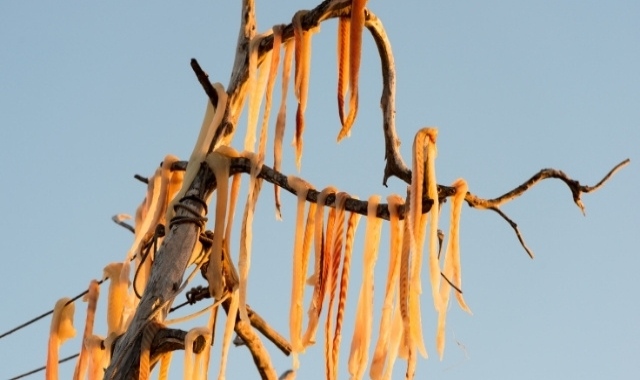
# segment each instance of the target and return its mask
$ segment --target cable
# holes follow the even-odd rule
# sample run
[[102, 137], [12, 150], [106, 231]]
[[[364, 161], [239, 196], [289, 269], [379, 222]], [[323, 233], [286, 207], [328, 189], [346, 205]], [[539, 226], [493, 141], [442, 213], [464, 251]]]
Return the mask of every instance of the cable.
[[[209, 298], [208, 288], [204, 288], [203, 286], [196, 286], [186, 293], [187, 301], [169, 310], [169, 314], [180, 308], [189, 304], [193, 304], [205, 298]], [[51, 310], [3, 334], [0, 338], [10, 334], [13, 332], [25, 327], [34, 322], [45, 317], [53, 312], [53, 310]], [[11, 378], [8, 380], [14, 380], [23, 378], [45, 370], [47, 366], [43, 366]], [[76, 354], [63, 358], [58, 361], [59, 364], [69, 361], [79, 356], [81, 354], [77, 353]], [[65, 306], [81, 297], [89, 291], [87, 290], [70, 300]], [[104, 280], [97, 282], [101, 285], [104, 281]]]
[[[1, 339], [35, 322], [53, 313], [53, 309], [52, 309], [18, 326], [0, 335], [0, 339]], [[66, 303], [65, 306], [76, 301], [78, 299], [88, 293], [88, 289], [73, 298]], [[97, 282], [100, 286], [105, 280], [101, 280]]]
[[[46, 366], [42, 366], [42, 367], [35, 369], [17, 376], [9, 379], [10, 380], [14, 380], [23, 378], [42, 371], [46, 369]], [[63, 363], [67, 361], [69, 361], [79, 356], [79, 352], [75, 354], [67, 357], [60, 360], [59, 361], [58, 363]]]

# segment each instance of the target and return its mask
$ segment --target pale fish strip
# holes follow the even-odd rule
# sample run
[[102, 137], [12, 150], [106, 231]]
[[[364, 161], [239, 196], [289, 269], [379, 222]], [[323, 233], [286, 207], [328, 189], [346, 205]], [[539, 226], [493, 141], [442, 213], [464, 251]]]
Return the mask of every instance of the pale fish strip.
[[295, 191], [297, 196], [296, 228], [294, 240], [292, 275], [292, 285], [291, 302], [289, 316], [290, 339], [292, 347], [293, 359], [293, 367], [295, 371], [299, 366], [298, 357], [298, 353], [302, 352], [304, 348], [302, 344], [302, 324], [304, 285], [306, 270], [303, 271], [303, 247], [305, 238], [304, 219], [304, 214], [307, 195], [311, 185], [297, 176], [288, 176], [288, 182]]
[[404, 228], [404, 221], [399, 221], [398, 207], [404, 205], [404, 199], [398, 195], [394, 194], [387, 197], [387, 200], [390, 213], [390, 238], [389, 263], [383, 304], [379, 329], [378, 339], [371, 364], [369, 374], [372, 379], [381, 379], [388, 350], [392, 323], [392, 315], [395, 292], [398, 286], [398, 281], [402, 251], [402, 243]]
[[321, 312], [324, 298], [324, 290], [325, 274], [323, 273], [325, 265], [324, 238], [324, 204], [328, 195], [337, 192], [336, 187], [330, 186], [321, 191], [318, 195], [314, 226], [314, 250], [315, 254], [314, 267], [314, 273], [307, 281], [307, 283], [314, 286], [314, 289], [308, 312], [308, 322], [307, 329], [303, 338], [303, 345], [306, 347], [315, 343], [315, 336], [319, 321], [319, 316]]
[[[274, 140], [274, 170], [279, 171], [281, 166], [282, 154], [282, 144], [284, 135], [286, 120], [286, 105], [293, 54], [293, 50], [294, 44], [290, 41], [284, 42], [284, 49], [285, 53], [283, 61], [281, 96], [280, 105], [277, 117]], [[274, 194], [276, 210], [276, 219], [281, 220], [282, 218], [281, 211], [280, 192], [280, 188], [274, 184]]]
[[338, 307], [336, 317], [336, 325], [333, 340], [333, 345], [332, 349], [333, 355], [333, 378], [337, 378], [339, 354], [339, 350], [341, 339], [341, 332], [344, 315], [344, 310], [346, 303], [346, 299], [349, 281], [350, 271], [350, 266], [355, 234], [360, 217], [360, 215], [352, 212], [348, 220], [344, 259], [340, 284], [340, 290]]
[[329, 380], [334, 380], [335, 369], [333, 349], [332, 323], [333, 305], [338, 282], [338, 276], [342, 253], [345, 219], [345, 203], [349, 196], [346, 192], [341, 192], [336, 195], [335, 209], [336, 215], [332, 238], [327, 241], [327, 247], [330, 251], [327, 274], [328, 301], [327, 316], [325, 326], [325, 345], [326, 377]]
[[364, 374], [368, 360], [368, 352], [371, 339], [371, 335], [373, 314], [373, 293], [374, 271], [375, 265], [377, 258], [382, 220], [377, 217], [377, 207], [380, 201], [380, 196], [374, 195], [368, 199], [367, 220], [367, 225], [365, 235], [365, 244], [363, 256], [364, 260], [363, 265], [363, 281], [361, 286], [356, 315], [356, 324], [352, 340], [348, 366], [352, 378], [361, 379]]

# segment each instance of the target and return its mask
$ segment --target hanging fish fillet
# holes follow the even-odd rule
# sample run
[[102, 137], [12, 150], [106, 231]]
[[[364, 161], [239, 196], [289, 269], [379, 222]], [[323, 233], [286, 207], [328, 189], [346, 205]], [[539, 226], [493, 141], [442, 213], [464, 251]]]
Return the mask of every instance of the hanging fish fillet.
[[439, 242], [437, 234], [438, 230], [439, 206], [439, 202], [436, 178], [435, 169], [435, 160], [437, 155], [436, 142], [438, 130], [434, 128], [426, 128], [427, 137], [426, 142], [426, 169], [427, 173], [426, 177], [427, 195], [433, 202], [429, 215], [429, 257], [430, 275], [435, 307], [439, 311], [442, 303], [439, 296], [440, 270], [438, 262], [438, 248]]
[[[445, 253], [443, 274], [458, 288], [455, 292], [460, 308], [467, 312], [471, 313], [462, 296], [461, 290], [461, 276], [459, 250], [459, 230], [461, 211], [468, 188], [467, 183], [462, 179], [458, 179], [452, 185], [456, 190], [451, 206], [450, 227], [448, 237], [448, 242]], [[442, 361], [444, 351], [445, 341], [445, 330], [447, 307], [451, 289], [451, 285], [445, 280], [441, 280], [441, 287], [440, 291], [443, 302], [443, 309], [438, 316], [438, 325], [436, 337], [436, 344], [439, 355]]]
[[[136, 234], [137, 235], [134, 239], [133, 253], [136, 257], [137, 274], [134, 279], [136, 289], [141, 295], [145, 288], [151, 273], [152, 263], [154, 259], [152, 251], [142, 263], [141, 259], [141, 254], [142, 246], [151, 239], [155, 232], [157, 225], [165, 222], [165, 216], [168, 205], [171, 200], [169, 197], [169, 192], [173, 174], [172, 167], [174, 163], [179, 161], [178, 157], [169, 154], [165, 156], [161, 166], [153, 177], [154, 185], [151, 205], [141, 226], [136, 226], [136, 231], [141, 227], [140, 235]], [[140, 240], [137, 239], [141, 236]]]
[[234, 290], [231, 295], [231, 301], [227, 315], [227, 320], [226, 320], [222, 343], [222, 349], [220, 367], [219, 373], [218, 380], [224, 380], [226, 371], [226, 365], [228, 354], [229, 347], [231, 342], [237, 315], [239, 298], [238, 295], [238, 290]]
[[416, 345], [414, 341], [414, 334], [412, 334], [412, 316], [409, 309], [410, 293], [412, 284], [410, 280], [411, 258], [411, 245], [412, 227], [410, 211], [411, 209], [411, 197], [407, 197], [405, 205], [405, 216], [404, 229], [400, 262], [399, 279], [399, 293], [398, 306], [402, 322], [402, 332], [403, 338], [399, 348], [399, 355], [408, 359], [408, 367], [414, 366], [411, 361], [415, 361], [416, 355]]
[[207, 349], [194, 356], [193, 349], [194, 342], [199, 336], [203, 336], [205, 339], [205, 347], [210, 345], [212, 333], [208, 327], [196, 327], [188, 331], [185, 337], [184, 343], [185, 351], [184, 356], [183, 379], [204, 379], [208, 369], [202, 367], [201, 363], [202, 361], [202, 356], [206, 353]]
[[345, 246], [345, 250], [340, 285], [340, 290], [338, 306], [336, 317], [336, 325], [333, 340], [332, 354], [333, 364], [333, 371], [332, 375], [334, 379], [337, 378], [339, 353], [339, 349], [341, 340], [341, 333], [347, 294], [350, 272], [350, 266], [355, 234], [360, 217], [361, 215], [351, 212], [348, 221]]
[[221, 258], [220, 256], [223, 248], [223, 234], [220, 232], [225, 231], [225, 218], [227, 210], [229, 168], [230, 162], [228, 157], [216, 151], [208, 155], [206, 159], [207, 163], [214, 173], [217, 182], [216, 197], [215, 222], [213, 244], [211, 251], [207, 273], [207, 279], [209, 283], [210, 294], [217, 300], [221, 298], [223, 293], [223, 280]]
[[336, 217], [331, 240], [327, 240], [327, 247], [331, 253], [328, 257], [327, 283], [328, 297], [329, 297], [327, 311], [327, 316], [325, 324], [325, 349], [326, 377], [330, 380], [334, 379], [335, 369], [333, 350], [332, 321], [333, 313], [333, 305], [338, 282], [338, 277], [341, 260], [343, 243], [345, 215], [345, 203], [349, 196], [346, 192], [341, 192], [336, 195], [335, 210]]
[[[391, 334], [384, 373], [381, 379], [390, 380], [393, 370], [395, 362], [398, 356], [398, 352], [403, 339], [403, 326], [402, 317], [400, 312], [398, 303], [399, 299], [397, 297], [392, 319]], [[377, 378], [371, 377], [374, 380]]]
[[306, 347], [315, 343], [315, 336], [319, 321], [319, 316], [321, 312], [325, 289], [326, 275], [325, 269], [326, 253], [324, 231], [324, 206], [326, 199], [329, 194], [338, 192], [335, 187], [329, 186], [321, 191], [318, 195], [314, 227], [315, 232], [314, 237], [314, 250], [315, 254], [314, 267], [314, 273], [307, 281], [307, 283], [314, 286], [314, 289], [308, 312], [308, 322], [307, 329], [303, 338], [303, 346]]
[[151, 261], [151, 257], [147, 257], [143, 263], [142, 258], [142, 248], [151, 237], [155, 228], [155, 216], [158, 211], [162, 209], [161, 202], [162, 204], [162, 169], [160, 166], [151, 178], [148, 179], [148, 191], [146, 201], [148, 208], [144, 218], [141, 220], [141, 224], [136, 224], [135, 228], [134, 241], [128, 253], [125, 262], [134, 258], [138, 274], [134, 280], [134, 286], [139, 290], [141, 295], [150, 273]]
[[293, 357], [293, 369], [297, 370], [299, 366], [297, 354], [304, 351], [301, 338], [302, 330], [303, 301], [304, 289], [304, 284], [306, 272], [306, 264], [303, 257], [304, 253], [304, 244], [306, 232], [304, 221], [304, 213], [307, 195], [312, 186], [301, 178], [289, 175], [288, 180], [289, 185], [294, 189], [297, 195], [297, 206], [296, 229], [294, 241], [294, 245], [292, 275], [292, 287], [290, 313], [289, 317], [290, 335]]
[[174, 163], [179, 162], [179, 157], [168, 153], [163, 159], [161, 167], [161, 188], [159, 198], [159, 208], [153, 217], [153, 224], [152, 228], [155, 230], [157, 224], [161, 224], [166, 225], [166, 211], [168, 206], [177, 192], [180, 190], [182, 184], [183, 172], [181, 171], [173, 171], [172, 167]]
[[355, 320], [357, 320], [352, 339], [350, 354], [348, 364], [349, 372], [353, 378], [362, 379], [368, 360], [368, 354], [371, 336], [373, 313], [373, 293], [374, 271], [375, 265], [377, 258], [382, 220], [377, 217], [377, 209], [380, 199], [379, 195], [373, 195], [368, 199], [367, 218], [367, 225], [365, 235], [365, 245], [363, 255], [363, 279], [359, 296]]
[[[451, 256], [452, 262], [452, 282], [460, 289], [462, 289], [461, 269], [460, 258], [459, 238], [460, 220], [463, 205], [465, 197], [468, 191], [468, 185], [464, 179], [458, 179], [453, 185], [456, 189], [456, 193], [453, 200], [452, 207], [452, 225], [453, 229], [450, 236], [455, 238], [452, 242]], [[461, 309], [471, 314], [473, 314], [464, 300], [462, 292], [455, 292], [456, 298]]]
[[404, 228], [404, 221], [399, 220], [398, 206], [404, 206], [404, 199], [398, 195], [394, 194], [387, 197], [390, 216], [390, 237], [389, 264], [379, 330], [378, 338], [370, 368], [370, 377], [373, 379], [380, 379], [383, 374], [384, 365], [389, 347], [389, 342], [392, 324], [392, 316], [395, 292], [397, 288], [400, 268], [400, 261], [402, 253], [402, 244]]
[[339, 116], [342, 127], [345, 125], [345, 114], [344, 105], [349, 83], [349, 44], [350, 18], [344, 17], [340, 17], [338, 20], [338, 30], [337, 34], [338, 38], [337, 46], [338, 80], [338, 84], [337, 95]]
[[170, 221], [166, 219], [166, 215], [168, 214], [167, 209], [173, 202], [176, 196], [180, 191], [183, 185], [184, 176], [185, 172], [183, 171], [177, 170], [172, 172], [167, 193], [167, 202], [165, 206], [165, 211], [162, 216], [160, 223], [161, 223], [167, 226]]
[[355, 120], [358, 109], [358, 87], [362, 45], [362, 34], [365, 22], [365, 7], [367, 0], [352, 0], [351, 5], [351, 13], [349, 37], [349, 88], [350, 92], [349, 103], [349, 112], [341, 130], [338, 136], [338, 142], [345, 137], [350, 135], [350, 130]]
[[168, 375], [173, 352], [169, 351], [161, 355], [160, 360], [161, 363], [158, 376], [158, 380], [168, 380]]
[[104, 369], [108, 364], [106, 360], [106, 350], [102, 348], [102, 345], [104, 340], [102, 336], [92, 335], [83, 341], [84, 345], [87, 349], [89, 353], [88, 376], [88, 380], [99, 380], [103, 379]]
[[242, 178], [240, 174], [234, 174], [233, 176], [231, 188], [227, 218], [224, 234], [224, 239], [228, 248], [230, 245], [232, 240], [231, 237], [232, 228], [234, 219], [237, 201], [238, 196]]
[[119, 262], [108, 264], [103, 271], [104, 272], [103, 279], [108, 277], [110, 281], [108, 294], [107, 313], [107, 336], [114, 334], [119, 335], [122, 331], [122, 326], [123, 322], [122, 317], [127, 294], [128, 284], [128, 279], [123, 279], [121, 273], [127, 264]]
[[205, 160], [215, 175], [217, 184], [216, 193], [216, 204], [215, 223], [212, 247], [207, 270], [207, 279], [209, 282], [209, 291], [214, 299], [219, 300], [222, 296], [224, 289], [224, 280], [222, 274], [222, 260], [223, 238], [222, 231], [225, 231], [225, 219], [227, 214], [229, 185], [229, 173], [230, 157], [238, 156], [238, 153], [231, 148], [222, 146], [215, 151], [207, 155]]
[[246, 296], [248, 277], [251, 259], [252, 226], [254, 213], [259, 193], [261, 189], [262, 179], [257, 177], [260, 171], [262, 164], [258, 161], [259, 157], [254, 154], [247, 153], [251, 161], [252, 167], [249, 188], [241, 230], [241, 237], [239, 261], [238, 268], [240, 273], [239, 282], [239, 308], [240, 316], [243, 321], [248, 321], [248, 315], [246, 309]]
[[151, 346], [153, 339], [158, 331], [160, 327], [154, 323], [151, 323], [146, 325], [144, 329], [143, 334], [141, 345], [141, 350], [139, 362], [138, 380], [148, 380], [150, 375], [151, 369], [150, 357], [151, 351]]
[[80, 354], [74, 371], [73, 379], [76, 380], [84, 379], [89, 360], [89, 352], [84, 342], [89, 337], [93, 334], [95, 315], [99, 293], [99, 284], [97, 280], [92, 280], [89, 285], [87, 294], [83, 297], [83, 301], [87, 302], [87, 308], [84, 331], [83, 334]]
[[[281, 36], [279, 32], [274, 38], [274, 46], [266, 55], [257, 80], [257, 87], [252, 94], [249, 113], [250, 117], [249, 122], [255, 133], [255, 125], [262, 95], [265, 91], [266, 85], [265, 106], [261, 128], [258, 156], [251, 156], [252, 167], [245, 211], [242, 223], [240, 251], [238, 268], [240, 276], [239, 291], [239, 308], [240, 316], [243, 321], [248, 321], [248, 316], [246, 308], [246, 298], [248, 275], [251, 259], [252, 222], [255, 208], [262, 183], [262, 179], [258, 175], [264, 161], [268, 128], [268, 124], [271, 106], [271, 97], [277, 71]], [[259, 43], [267, 34], [252, 40], [251, 47], [250, 70], [252, 61], [256, 64]], [[245, 146], [245, 150], [252, 150], [255, 137], [248, 132]], [[268, 80], [266, 75], [268, 71]]]
[[[427, 178], [425, 171], [425, 152], [431, 129], [423, 128], [416, 134], [413, 147], [411, 193], [410, 224], [411, 222], [411, 242], [412, 260], [410, 273], [411, 279], [411, 288], [409, 292], [409, 312], [411, 316], [411, 332], [413, 336], [413, 342], [417, 345], [417, 349], [423, 357], [427, 357], [422, 331], [420, 297], [422, 293], [421, 274], [424, 241], [427, 221], [427, 216], [422, 209], [424, 189]], [[430, 255], [429, 259], [430, 275], [433, 276], [433, 264], [439, 275], [439, 267], [435, 256], [435, 263]], [[439, 294], [436, 298], [436, 288], [432, 286], [432, 293], [436, 307], [439, 301]], [[430, 215], [437, 215], [437, 207], [432, 207]], [[430, 282], [439, 281], [439, 277], [432, 278]], [[437, 222], [435, 225], [437, 233]]]
[[272, 50], [268, 51], [265, 55], [262, 65], [258, 68], [258, 57], [260, 42], [266, 37], [271, 35], [273, 31], [269, 30], [268, 32], [256, 36], [251, 40], [249, 50], [249, 71], [248, 88], [249, 102], [247, 132], [245, 138], [244, 150], [250, 152], [255, 152], [256, 129], [263, 96], [264, 96], [267, 82], [267, 74], [271, 71], [270, 67], [271, 63]]
[[302, 18], [309, 11], [301, 10], [294, 15], [292, 23], [294, 28], [295, 54], [296, 63], [295, 72], [295, 92], [298, 102], [298, 106], [296, 114], [296, 130], [294, 138], [294, 144], [296, 156], [296, 164], [298, 171], [300, 171], [303, 146], [303, 134], [305, 127], [305, 119], [304, 115], [306, 110], [309, 82], [311, 59], [311, 37], [314, 31], [313, 29], [305, 31], [302, 27]]
[[73, 320], [75, 307], [69, 298], [62, 298], [56, 302], [53, 312], [50, 328], [45, 376], [46, 380], [58, 380], [58, 359], [60, 346], [67, 340], [75, 336], [76, 331], [73, 326]]
[[429, 270], [434, 306], [437, 311], [441, 309], [441, 303], [439, 290], [440, 278], [440, 270], [438, 260], [438, 247], [439, 241], [437, 235], [439, 211], [439, 204], [435, 171], [435, 160], [437, 153], [436, 148], [437, 128], [422, 128], [415, 136], [413, 150], [413, 169], [411, 189], [411, 204], [412, 242], [415, 246], [415, 270], [412, 274], [412, 282], [416, 289], [420, 289], [420, 271], [422, 259], [422, 247], [426, 220], [422, 212], [422, 200], [424, 186], [426, 186], [426, 196], [433, 201], [429, 214]]
[[[264, 58], [265, 62], [269, 59], [269, 73], [267, 81], [265, 96], [265, 106], [263, 114], [258, 153], [258, 161], [260, 166], [264, 163], [268, 131], [269, 120], [271, 112], [272, 98], [273, 90], [279, 66], [282, 31], [282, 25], [277, 25], [273, 27], [273, 46], [270, 52]], [[266, 71], [266, 67], [262, 69]]]
[[[282, 143], [284, 135], [286, 118], [286, 104], [291, 67], [293, 55], [293, 50], [294, 44], [290, 41], [286, 41], [284, 44], [284, 54], [282, 74], [282, 81], [280, 105], [277, 117], [274, 141], [274, 171], [280, 171], [282, 153]], [[274, 185], [274, 193], [276, 209], [276, 218], [280, 221], [282, 218], [281, 212], [280, 189], [277, 185]]]

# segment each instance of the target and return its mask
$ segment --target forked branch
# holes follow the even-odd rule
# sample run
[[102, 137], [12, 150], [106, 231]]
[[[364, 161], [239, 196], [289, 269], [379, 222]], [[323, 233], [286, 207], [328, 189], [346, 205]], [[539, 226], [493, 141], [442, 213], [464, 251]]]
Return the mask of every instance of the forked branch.
[[482, 199], [469, 192], [465, 197], [465, 201], [472, 207], [480, 209], [488, 209], [497, 213], [504, 219], [505, 219], [514, 230], [518, 239], [528, 255], [532, 258], [534, 257], [533, 253], [526, 245], [516, 223], [507, 216], [500, 208], [500, 206], [509, 202], [520, 196], [541, 181], [546, 179], [553, 178], [559, 179], [565, 183], [569, 188], [572, 194], [574, 202], [580, 209], [584, 216], [585, 208], [581, 198], [582, 193], [589, 193], [597, 190], [619, 170], [623, 167], [630, 163], [630, 159], [626, 159], [613, 167], [595, 186], [582, 185], [576, 180], [572, 179], [562, 171], [554, 169], [542, 169], [528, 180], [514, 189], [496, 198], [490, 199]]
[[490, 199], [485, 199], [479, 198], [469, 192], [465, 199], [471, 207], [482, 209], [489, 209], [496, 208], [513, 200], [544, 179], [553, 178], [559, 179], [566, 183], [572, 193], [574, 202], [579, 207], [584, 215], [585, 209], [581, 199], [581, 193], [589, 193], [597, 190], [611, 177], [620, 169], [630, 163], [630, 159], [625, 159], [613, 168], [594, 186], [580, 185], [579, 181], [571, 179], [562, 171], [554, 169], [542, 169], [528, 180], [514, 189], [496, 198]]

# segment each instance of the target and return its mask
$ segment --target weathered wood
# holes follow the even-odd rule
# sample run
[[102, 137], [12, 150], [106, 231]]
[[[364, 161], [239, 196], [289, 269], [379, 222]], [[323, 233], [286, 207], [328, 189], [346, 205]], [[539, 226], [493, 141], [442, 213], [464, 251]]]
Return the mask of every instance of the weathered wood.
[[[116, 342], [111, 362], [105, 374], [105, 379], [136, 379], [139, 365], [141, 343], [143, 331], [149, 323], [155, 320], [163, 320], [180, 287], [190, 257], [201, 229], [194, 223], [182, 223], [174, 225], [168, 232], [156, 256], [149, 281], [132, 321], [124, 335]], [[216, 182], [213, 174], [206, 165], [202, 165], [197, 176], [186, 195], [194, 195], [202, 199], [207, 199], [215, 188]], [[185, 199], [182, 203], [202, 213], [204, 207], [196, 201]], [[192, 217], [189, 212], [179, 208], [175, 216]]]

